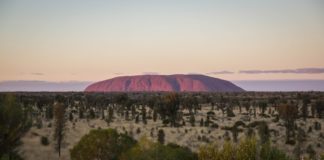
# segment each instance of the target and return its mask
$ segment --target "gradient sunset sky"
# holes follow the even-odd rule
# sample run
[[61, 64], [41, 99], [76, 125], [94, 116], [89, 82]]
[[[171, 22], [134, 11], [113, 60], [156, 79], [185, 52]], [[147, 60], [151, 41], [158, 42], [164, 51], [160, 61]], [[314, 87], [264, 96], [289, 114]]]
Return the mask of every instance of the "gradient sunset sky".
[[318, 0], [194, 0], [104, 0], [100, 1], [92, 0], [0, 0], [0, 81], [11, 80], [79, 81], [96, 81], [122, 75], [196, 73], [232, 80], [261, 80], [284, 79], [324, 79], [324, 0]]

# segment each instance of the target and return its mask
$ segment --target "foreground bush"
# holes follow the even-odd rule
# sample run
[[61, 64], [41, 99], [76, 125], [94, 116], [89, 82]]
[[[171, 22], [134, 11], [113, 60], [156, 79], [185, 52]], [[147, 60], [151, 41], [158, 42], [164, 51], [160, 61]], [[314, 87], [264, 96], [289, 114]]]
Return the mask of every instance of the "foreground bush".
[[269, 141], [263, 144], [254, 137], [241, 140], [238, 144], [229, 141], [225, 142], [221, 147], [216, 144], [209, 144], [200, 148], [198, 155], [188, 148], [173, 144], [164, 145], [160, 143], [149, 141], [146, 137], [142, 137], [138, 142], [132, 138], [124, 134], [118, 134], [116, 130], [110, 129], [102, 130], [98, 130], [93, 130], [88, 134], [81, 138], [80, 142], [70, 151], [71, 157], [72, 160], [146, 160], [222, 160], [290, 160], [290, 158], [283, 152], [271, 146]]
[[198, 156], [194, 153], [188, 148], [182, 147], [178, 145], [174, 144], [163, 145], [160, 143], [155, 143], [150, 141], [145, 138], [142, 138], [137, 145], [136, 145], [130, 150], [122, 155], [120, 159], [123, 160], [196, 160]]
[[266, 143], [262, 145], [258, 146], [257, 143], [258, 143], [256, 139], [254, 138], [248, 138], [243, 140], [237, 145], [236, 145], [231, 142], [225, 142], [223, 146], [219, 147], [219, 146], [215, 144], [211, 144], [201, 147], [198, 154], [199, 160], [255, 160], [259, 159], [264, 160], [287, 160], [291, 159], [282, 152], [275, 148], [270, 146], [270, 143]]
[[81, 138], [80, 142], [70, 150], [71, 159], [74, 160], [132, 160], [182, 160], [197, 160], [197, 155], [187, 148], [182, 147], [175, 144], [171, 144], [165, 145], [159, 143], [155, 143], [146, 139], [147, 138], [142, 138], [138, 143], [132, 138], [124, 134], [117, 134], [116, 130], [110, 129], [105, 130], [93, 130], [88, 134]]
[[134, 140], [130, 137], [124, 134], [120, 134], [115, 130], [111, 129], [108, 129], [104, 130], [94, 130], [90, 131], [90, 133], [82, 137], [78, 144], [71, 149], [70, 151], [71, 159], [74, 160], [95, 160], [93, 159], [100, 160], [117, 160], [121, 153], [128, 150], [136, 144], [136, 141]]

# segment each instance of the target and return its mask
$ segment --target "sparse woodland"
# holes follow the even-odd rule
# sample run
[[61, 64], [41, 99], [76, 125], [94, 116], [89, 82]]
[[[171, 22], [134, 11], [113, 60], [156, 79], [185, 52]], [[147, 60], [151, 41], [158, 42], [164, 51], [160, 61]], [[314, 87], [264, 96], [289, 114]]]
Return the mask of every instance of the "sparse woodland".
[[0, 160], [15, 159], [61, 159], [90, 160], [94, 159], [149, 160], [153, 159], [160, 160], [196, 159], [203, 160], [247, 160], [324, 159], [324, 110], [324, 93], [318, 92], [262, 92], [218, 93], [170, 93], [166, 92], [146, 93], [83, 93], [79, 92], [63, 93], [0, 93]]

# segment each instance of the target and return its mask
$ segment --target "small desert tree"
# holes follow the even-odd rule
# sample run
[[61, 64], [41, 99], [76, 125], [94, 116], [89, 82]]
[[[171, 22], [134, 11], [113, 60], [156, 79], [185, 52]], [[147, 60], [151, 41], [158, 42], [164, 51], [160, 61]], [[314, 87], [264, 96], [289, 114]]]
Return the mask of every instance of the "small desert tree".
[[267, 104], [268, 105], [266, 101], [260, 101], [258, 104], [261, 111], [261, 114], [263, 117], [267, 108]]
[[54, 126], [55, 126], [54, 137], [56, 144], [56, 146], [55, 147], [59, 154], [60, 157], [61, 153], [62, 143], [63, 142], [65, 126], [66, 121], [65, 112], [65, 107], [60, 103], [56, 102], [54, 105], [54, 121], [55, 119]]
[[191, 113], [190, 116], [190, 123], [193, 128], [195, 125], [195, 117], [193, 113]]
[[309, 96], [308, 95], [304, 95], [302, 98], [302, 102], [303, 102], [301, 110], [302, 112], [302, 116], [304, 120], [305, 122], [308, 115], [308, 104], [312, 103], [311, 102], [311, 100]]
[[175, 127], [178, 126], [178, 121], [179, 119], [178, 114], [179, 116], [178, 111], [180, 107], [180, 99], [178, 94], [176, 93], [169, 93], [163, 97], [164, 103], [164, 108], [166, 109], [167, 115], [168, 116], [170, 121], [171, 127]]
[[157, 120], [158, 115], [156, 109], [154, 109], [153, 112], [153, 121], [156, 122]]
[[318, 117], [318, 118], [322, 118], [324, 110], [324, 100], [317, 100], [314, 104], [313, 108], [316, 110]]
[[12, 95], [6, 95], [2, 97], [0, 97], [0, 159], [20, 159], [20, 158], [16, 152], [16, 148], [21, 144], [20, 142], [20, 138], [27, 132], [31, 125], [31, 120], [27, 117], [22, 108], [16, 101], [15, 97]]
[[270, 133], [269, 128], [266, 122], [265, 121], [261, 121], [258, 126], [258, 135], [259, 133], [261, 143], [264, 144], [268, 142], [270, 138]]
[[279, 114], [281, 118], [285, 121], [286, 133], [286, 143], [289, 144], [294, 144], [295, 132], [295, 120], [297, 119], [298, 115], [298, 110], [297, 106], [290, 104], [284, 104], [280, 106], [279, 107]]

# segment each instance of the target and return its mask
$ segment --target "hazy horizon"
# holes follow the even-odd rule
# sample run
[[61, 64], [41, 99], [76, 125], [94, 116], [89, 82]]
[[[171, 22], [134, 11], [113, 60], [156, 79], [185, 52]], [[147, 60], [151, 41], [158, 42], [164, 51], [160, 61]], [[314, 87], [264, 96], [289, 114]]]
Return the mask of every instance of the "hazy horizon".
[[[237, 80], [231, 82], [247, 91], [279, 91], [277, 92], [284, 91], [324, 91], [324, 80]], [[83, 91], [86, 87], [95, 82], [89, 81], [70, 81], [62, 82], [40, 81], [36, 80], [32, 81], [20, 80], [18, 81], [0, 81], [0, 92], [17, 92], [21, 91], [32, 92], [39, 92], [37, 91], [46, 92], [56, 91], [59, 92], [70, 92], [68, 91], [76, 92]]]

